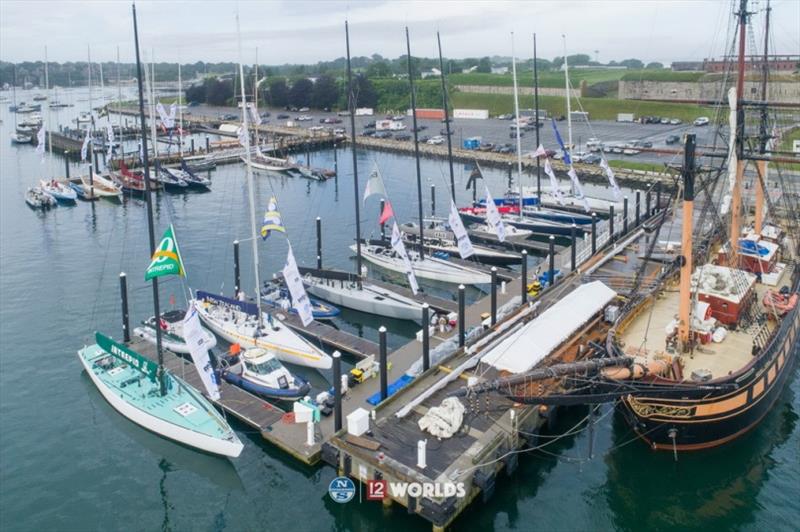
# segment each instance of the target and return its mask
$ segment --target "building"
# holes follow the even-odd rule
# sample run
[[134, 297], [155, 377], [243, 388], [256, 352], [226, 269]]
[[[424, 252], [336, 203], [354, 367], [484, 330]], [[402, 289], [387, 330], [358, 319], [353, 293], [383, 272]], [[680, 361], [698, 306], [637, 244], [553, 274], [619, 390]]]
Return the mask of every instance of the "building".
[[[790, 73], [800, 70], [800, 55], [768, 55], [769, 72], [775, 72]], [[726, 56], [720, 59], [705, 59], [703, 62], [703, 70], [710, 73], [723, 72], [730, 69], [734, 69], [737, 62], [737, 56]], [[745, 68], [749, 71], [760, 71], [763, 67], [763, 56], [746, 56], [745, 61]]]
[[506, 66], [492, 66], [491, 68], [491, 72], [492, 74], [496, 74], [503, 75], [508, 73], [510, 69]]
[[683, 71], [698, 71], [702, 72], [704, 69], [704, 62], [698, 61], [677, 61], [671, 63], [671, 70], [676, 72]]

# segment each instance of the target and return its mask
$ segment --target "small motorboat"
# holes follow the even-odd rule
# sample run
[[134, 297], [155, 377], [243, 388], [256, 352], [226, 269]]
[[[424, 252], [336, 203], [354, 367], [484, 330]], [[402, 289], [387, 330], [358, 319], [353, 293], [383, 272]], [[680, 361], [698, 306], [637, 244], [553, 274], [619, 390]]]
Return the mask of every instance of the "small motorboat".
[[[191, 354], [183, 335], [183, 322], [186, 311], [179, 309], [162, 313], [159, 322], [162, 332], [162, 346], [173, 352], [181, 354]], [[141, 325], [133, 330], [134, 335], [139, 337], [154, 345], [156, 344], [155, 316], [152, 316], [142, 322]], [[209, 350], [215, 347], [217, 343], [216, 337], [207, 329], [203, 328], [203, 344]]]
[[89, 113], [84, 111], [80, 113], [78, 117], [72, 120], [77, 124], [86, 123], [90, 123], [92, 120], [92, 115]]
[[42, 190], [57, 200], [66, 203], [74, 203], [78, 197], [77, 193], [74, 189], [63, 183], [54, 179], [49, 180], [40, 180], [40, 186]]
[[300, 377], [289, 372], [272, 351], [261, 348], [250, 348], [232, 359], [224, 358], [220, 360], [218, 372], [220, 377], [226, 381], [247, 391], [264, 397], [288, 400], [293, 400], [305, 397], [310, 391], [310, 384]]
[[[261, 299], [263, 303], [276, 309], [280, 309], [293, 314], [297, 314], [297, 310], [291, 305], [291, 296], [281, 280], [276, 280], [270, 281], [265, 281], [261, 293]], [[313, 318], [317, 320], [329, 320], [339, 315], [340, 311], [336, 306], [326, 303], [314, 298], [309, 297]]]
[[57, 206], [57, 201], [40, 187], [32, 187], [27, 190], [25, 197], [25, 200], [29, 207], [36, 210], [44, 210]]
[[11, 142], [14, 144], [31, 144], [33, 139], [32, 135], [28, 135], [17, 132], [11, 134]]

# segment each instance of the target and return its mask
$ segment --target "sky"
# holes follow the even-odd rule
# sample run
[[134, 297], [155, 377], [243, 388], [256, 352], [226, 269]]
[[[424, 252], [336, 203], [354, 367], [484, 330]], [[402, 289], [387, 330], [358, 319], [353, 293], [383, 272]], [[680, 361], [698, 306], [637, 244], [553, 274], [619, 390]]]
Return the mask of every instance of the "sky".
[[[264, 64], [309, 63], [345, 56], [344, 21], [349, 19], [352, 56], [378, 54], [393, 58], [405, 53], [404, 26], [410, 26], [412, 55], [434, 57], [437, 53], [435, 31], [440, 30], [444, 57], [511, 56], [513, 39], [517, 57], [532, 58], [532, 32], [537, 32], [538, 56], [549, 59], [564, 54], [564, 34], [567, 53], [587, 53], [603, 62], [634, 57], [646, 62], [658, 61], [667, 65], [674, 60], [699, 60], [724, 53], [734, 0], [654, 0], [534, 1], [476, 0], [380, 1], [198, 0], [144, 0], [137, 2], [140, 43], [148, 61], [153, 53], [157, 62], [238, 61], [236, 14], [239, 10], [243, 62]], [[118, 45], [123, 63], [134, 61], [131, 2], [114, 0], [0, 0], [0, 59], [13, 62], [43, 60], [46, 45], [50, 61], [84, 61], [89, 46], [93, 60], [114, 61]], [[772, 48], [776, 53], [800, 54], [800, 0], [772, 0]], [[750, 0], [750, 10], [756, 11], [756, 39], [761, 49], [764, 0]]]

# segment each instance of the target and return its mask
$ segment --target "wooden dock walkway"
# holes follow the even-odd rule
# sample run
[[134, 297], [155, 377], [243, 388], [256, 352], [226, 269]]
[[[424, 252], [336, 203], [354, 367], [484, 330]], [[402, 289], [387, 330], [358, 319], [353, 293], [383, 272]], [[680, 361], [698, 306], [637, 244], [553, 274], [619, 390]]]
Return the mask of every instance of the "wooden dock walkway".
[[415, 295], [410, 288], [398, 284], [390, 283], [370, 277], [369, 282], [372, 284], [385, 289], [390, 290], [408, 298], [413, 299], [423, 304], [428, 303], [432, 311], [449, 313], [456, 312], [458, 307], [457, 302], [445, 299], [428, 293], [421, 290]]
[[348, 354], [360, 359], [364, 359], [372, 355], [378, 356], [379, 347], [377, 343], [338, 329], [330, 325], [317, 321], [313, 321], [305, 327], [298, 316], [292, 313], [272, 313], [291, 329], [316, 342], [320, 343], [328, 348]]

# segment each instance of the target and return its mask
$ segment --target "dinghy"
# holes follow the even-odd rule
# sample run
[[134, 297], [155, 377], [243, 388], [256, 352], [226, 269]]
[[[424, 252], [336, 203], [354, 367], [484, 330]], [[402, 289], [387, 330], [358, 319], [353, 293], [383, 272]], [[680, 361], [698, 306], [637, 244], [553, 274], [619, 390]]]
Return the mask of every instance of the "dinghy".
[[67, 203], [73, 203], [77, 199], [77, 195], [76, 191], [63, 183], [53, 179], [51, 180], [40, 180], [40, 186], [43, 191], [59, 201]]
[[32, 135], [24, 134], [17, 132], [11, 134], [11, 142], [14, 144], [31, 144], [33, 139]]
[[58, 205], [55, 199], [39, 187], [32, 187], [27, 189], [25, 200], [29, 207], [36, 210], [40, 209], [44, 210]]
[[[175, 353], [184, 354], [190, 354], [190, 350], [184, 337], [183, 330], [183, 322], [186, 312], [183, 310], [173, 310], [161, 314], [160, 324], [162, 335], [162, 343], [163, 347]], [[155, 346], [156, 344], [155, 316], [151, 317], [143, 321], [141, 325], [133, 330], [134, 335], [145, 340]], [[202, 337], [203, 345], [209, 350], [214, 348], [217, 343], [216, 337], [206, 329], [202, 329]]]
[[225, 358], [220, 361], [219, 376], [226, 381], [251, 393], [269, 398], [288, 400], [294, 400], [303, 398], [308, 394], [311, 388], [309, 383], [300, 377], [290, 372], [278, 359], [273, 352], [260, 348], [250, 348], [232, 360]]

